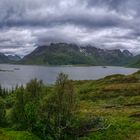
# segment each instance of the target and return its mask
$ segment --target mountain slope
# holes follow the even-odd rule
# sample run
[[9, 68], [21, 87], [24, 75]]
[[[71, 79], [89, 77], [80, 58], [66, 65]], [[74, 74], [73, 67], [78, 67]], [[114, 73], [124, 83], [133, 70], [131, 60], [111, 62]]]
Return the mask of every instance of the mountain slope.
[[140, 65], [140, 55], [137, 55], [133, 57], [129, 63], [129, 65], [127, 66], [134, 67], [138, 67], [139, 69]]
[[8, 58], [7, 56], [2, 53], [0, 53], [0, 63], [10, 63], [11, 62]]
[[13, 61], [17, 61], [21, 60], [20, 56], [16, 55], [9, 55], [7, 56], [9, 60]]
[[38, 64], [55, 65], [61, 65], [78, 64], [93, 64], [96, 62], [92, 61], [92, 60], [90, 56], [87, 56], [87, 57], [82, 53], [79, 51], [79, 47], [77, 45], [60, 43], [58, 44], [52, 44], [48, 46], [43, 46], [39, 47], [32, 52], [32, 53], [28, 55], [23, 58], [22, 63], [29, 64]]
[[1, 53], [0, 54], [0, 64], [8, 63], [13, 64], [15, 64], [20, 60], [22, 59], [18, 56], [16, 55], [10, 55], [6, 56], [5, 54]]
[[91, 46], [82, 47], [74, 44], [58, 43], [55, 44], [53, 43], [47, 46], [41, 46], [37, 48], [31, 53], [29, 55], [25, 56], [21, 62], [23, 64], [33, 64], [52, 65], [77, 65], [75, 64], [82, 65], [80, 64], [87, 65], [112, 65], [119, 66], [126, 65], [133, 56], [128, 50], [124, 50], [123, 52], [118, 49], [114, 50], [107, 50], [101, 49]]
[[95, 59], [97, 60], [98, 64], [113, 65], [120, 66], [118, 65], [122, 66], [120, 65], [126, 65], [133, 56], [128, 50], [124, 50], [123, 52], [118, 49], [112, 50], [107, 50], [96, 48], [91, 46], [87, 46], [85, 47], [81, 47], [81, 50], [82, 48], [84, 52], [89, 55], [94, 56]]

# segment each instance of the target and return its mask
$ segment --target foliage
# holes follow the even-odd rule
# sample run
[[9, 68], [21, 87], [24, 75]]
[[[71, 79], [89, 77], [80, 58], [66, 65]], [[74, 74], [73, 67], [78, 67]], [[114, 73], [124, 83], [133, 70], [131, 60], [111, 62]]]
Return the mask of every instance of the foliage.
[[[43, 137], [47, 139], [49, 137], [53, 139], [60, 140], [66, 139], [70, 133], [71, 130], [70, 130], [73, 124], [74, 116], [76, 109], [76, 99], [73, 86], [69, 80], [68, 81], [68, 76], [62, 73], [60, 73], [57, 79], [56, 83], [56, 87], [54, 91], [54, 93], [44, 100], [40, 109], [40, 115], [41, 121], [46, 124], [42, 129], [45, 131]], [[43, 120], [41, 119], [43, 118]], [[70, 135], [69, 137], [71, 137]], [[42, 118], [41, 117], [42, 115]]]
[[0, 97], [0, 126], [4, 126], [2, 125], [4, 124], [6, 120], [5, 121], [6, 117], [5, 119], [6, 111], [5, 104], [4, 100]]
[[13, 107], [11, 115], [11, 119], [14, 124], [16, 124], [16, 127], [20, 129], [27, 129], [31, 131], [34, 127], [37, 119], [37, 113], [41, 96], [42, 94], [43, 83], [41, 81], [37, 81], [35, 78], [34, 80], [32, 80], [28, 83], [26, 88], [22, 87], [22, 86], [16, 90], [16, 101]]
[[122, 140], [129, 139], [127, 140], [139, 139], [140, 135], [139, 110], [140, 100], [140, 81], [138, 80], [139, 72], [129, 76], [121, 75], [115, 75], [109, 76], [99, 80], [94, 81], [90, 80], [86, 81], [73, 81], [69, 80], [67, 75], [60, 73], [57, 78], [55, 85], [46, 86], [40, 81], [36, 79], [32, 80], [24, 87], [22, 86], [8, 91], [1, 88], [2, 92], [6, 93], [5, 95], [1, 94], [0, 101], [0, 123], [1, 127], [8, 127], [11, 129], [0, 129], [0, 140], [18, 140], [33, 139], [38, 140], [39, 138], [43, 140], [110, 140]]
[[[23, 127], [24, 129], [25, 125], [24, 127], [26, 120], [25, 119], [25, 115], [24, 104], [25, 106], [24, 97], [24, 92], [25, 92], [23, 87], [20, 87], [20, 88], [16, 90], [16, 100], [12, 110], [11, 117], [11, 121], [12, 119], [13, 124], [17, 124], [17, 127]], [[18, 126], [19, 125], [21, 126]]]

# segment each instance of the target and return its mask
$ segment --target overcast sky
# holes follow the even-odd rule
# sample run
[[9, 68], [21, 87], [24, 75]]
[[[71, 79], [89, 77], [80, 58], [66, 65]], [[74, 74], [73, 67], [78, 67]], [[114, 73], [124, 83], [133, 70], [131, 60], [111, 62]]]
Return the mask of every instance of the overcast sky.
[[127, 49], [135, 53], [140, 53], [140, 0], [0, 0], [0, 52], [3, 52], [7, 54], [13, 54], [24, 55], [32, 51], [36, 46], [41, 45], [47, 44], [51, 42], [62, 42], [75, 43], [83, 45], [86, 44], [90, 44], [101, 48], [116, 49]]

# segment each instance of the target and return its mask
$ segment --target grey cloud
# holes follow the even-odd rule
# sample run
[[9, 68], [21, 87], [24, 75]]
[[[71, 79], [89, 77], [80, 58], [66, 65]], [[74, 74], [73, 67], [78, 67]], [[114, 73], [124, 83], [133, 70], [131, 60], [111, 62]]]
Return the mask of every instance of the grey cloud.
[[53, 42], [65, 42], [83, 44], [92, 44], [104, 48], [112, 48], [129, 49], [135, 53], [137, 48], [139, 50], [140, 42], [140, 28], [139, 30], [140, 18], [139, 19], [140, 11], [139, 9], [140, 5], [140, 1], [136, 0], [78, 0], [70, 0], [72, 1], [64, 0], [19, 0], [1, 0], [0, 3], [0, 52], [10, 53], [16, 53], [24, 55], [28, 53], [34, 49], [38, 45], [45, 44]]
[[[102, 7], [93, 7], [91, 8], [96, 8], [95, 10], [91, 9], [89, 9], [85, 6], [83, 2], [81, 5], [79, 0], [72, 5], [66, 7], [70, 8], [69, 7], [72, 9], [68, 9], [64, 8], [63, 10], [63, 5], [66, 5], [67, 1], [65, 0], [61, 0], [64, 4], [59, 3], [54, 0], [51, 2], [40, 0], [41, 4], [37, 3], [40, 1], [35, 0], [32, 5], [30, 0], [21, 0], [23, 1], [19, 2], [16, 0], [10, 0], [12, 1], [9, 5], [7, 1], [8, 0], [2, 0], [3, 7], [7, 7], [4, 9], [2, 8], [0, 16], [1, 22], [0, 20], [0, 25], [1, 27], [6, 26], [10, 27], [23, 26], [21, 27], [28, 26], [44, 26], [42, 27], [67, 24], [67, 23], [76, 25], [78, 24], [79, 26], [82, 25], [86, 27], [98, 27], [115, 26], [120, 25], [123, 20], [119, 15], [111, 13], [109, 10], [104, 9], [104, 11]], [[97, 0], [97, 3], [106, 3], [100, 0]], [[115, 5], [116, 2], [111, 2]], [[55, 6], [52, 5], [56, 4], [55, 5]]]

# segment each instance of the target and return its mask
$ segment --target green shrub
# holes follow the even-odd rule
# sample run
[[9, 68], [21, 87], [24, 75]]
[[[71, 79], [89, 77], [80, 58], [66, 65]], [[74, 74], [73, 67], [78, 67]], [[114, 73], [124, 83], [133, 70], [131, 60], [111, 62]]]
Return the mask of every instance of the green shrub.
[[5, 115], [6, 117], [6, 111], [5, 104], [4, 100], [0, 97], [0, 126], [3, 126], [6, 121]]

